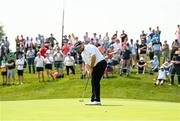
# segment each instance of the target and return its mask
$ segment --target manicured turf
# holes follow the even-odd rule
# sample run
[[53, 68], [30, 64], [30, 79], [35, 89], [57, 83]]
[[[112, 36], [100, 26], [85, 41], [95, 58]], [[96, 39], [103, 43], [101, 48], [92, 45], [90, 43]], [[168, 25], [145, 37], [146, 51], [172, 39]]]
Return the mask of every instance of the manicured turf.
[[23, 121], [27, 121], [33, 120], [42, 121], [55, 121], [59, 120], [64, 121], [64, 120], [73, 121], [81, 120], [82, 121], [91, 121], [89, 120], [97, 121], [104, 120], [111, 121], [115, 120], [122, 121], [179, 121], [180, 119], [180, 103], [163, 102], [157, 101], [132, 100], [124, 99], [106, 99], [108, 98], [102, 99], [102, 106], [86, 106], [83, 104], [89, 100], [90, 99], [85, 99], [85, 102], [79, 102], [79, 99], [75, 98], [73, 99], [57, 99], [37, 100], [15, 101], [1, 101], [0, 104], [1, 109], [0, 112], [0, 120], [3, 121], [18, 121], [16, 120]]

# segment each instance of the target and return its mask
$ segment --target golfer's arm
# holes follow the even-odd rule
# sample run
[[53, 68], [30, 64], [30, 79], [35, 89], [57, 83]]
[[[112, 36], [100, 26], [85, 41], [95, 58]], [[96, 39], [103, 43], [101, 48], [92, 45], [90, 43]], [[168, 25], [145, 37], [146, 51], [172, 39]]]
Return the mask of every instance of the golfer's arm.
[[93, 55], [91, 58], [91, 65], [90, 65], [92, 69], [94, 67], [96, 60], [96, 55]]

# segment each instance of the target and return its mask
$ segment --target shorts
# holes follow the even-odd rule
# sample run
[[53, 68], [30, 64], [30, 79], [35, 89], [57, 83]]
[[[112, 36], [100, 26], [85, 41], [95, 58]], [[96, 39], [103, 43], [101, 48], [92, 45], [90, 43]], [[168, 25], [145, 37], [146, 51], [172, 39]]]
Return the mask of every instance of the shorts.
[[44, 68], [42, 67], [36, 67], [36, 70], [37, 72], [44, 71]]
[[63, 69], [63, 62], [61, 61], [55, 61], [54, 65], [56, 69], [57, 68]]
[[23, 70], [18, 70], [18, 76], [23, 76]]
[[5, 72], [0, 73], [3, 75], [1, 76], [7, 76], [7, 71]]
[[46, 64], [45, 67], [45, 69], [49, 69], [52, 70], [52, 64]]
[[166, 80], [163, 79], [158, 79], [159, 82], [164, 81]]
[[14, 70], [12, 69], [8, 69], [7, 74], [8, 77], [13, 76], [14, 78]]

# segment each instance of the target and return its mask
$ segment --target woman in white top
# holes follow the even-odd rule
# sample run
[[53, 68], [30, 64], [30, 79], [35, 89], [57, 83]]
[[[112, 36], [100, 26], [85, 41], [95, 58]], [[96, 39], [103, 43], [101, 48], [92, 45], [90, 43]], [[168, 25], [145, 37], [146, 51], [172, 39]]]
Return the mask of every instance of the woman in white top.
[[18, 73], [18, 76], [19, 84], [23, 84], [24, 79], [23, 72], [25, 60], [23, 56], [23, 55], [20, 54], [18, 57], [19, 58], [16, 62], [17, 69]]
[[52, 67], [53, 61], [54, 63], [53, 56], [51, 54], [46, 52], [45, 64], [45, 68], [47, 73], [48, 82], [50, 79], [50, 75], [53, 79], [54, 80], [52, 73]]
[[40, 75], [42, 75], [42, 80], [44, 83], [44, 62], [45, 64], [44, 58], [45, 57], [41, 56], [40, 52], [38, 52], [36, 58], [35, 57], [36, 70], [38, 73], [38, 77], [39, 83], [41, 78]]
[[166, 71], [162, 65], [160, 69], [158, 72], [158, 76], [157, 81], [153, 84], [158, 85], [163, 85], [163, 84], [166, 79]]
[[69, 70], [70, 68], [73, 74], [74, 75], [75, 75], [75, 71], [74, 66], [75, 62], [74, 57], [70, 55], [70, 53], [68, 53], [68, 55], [65, 57], [64, 62], [64, 63], [66, 67], [67, 76], [69, 76]]

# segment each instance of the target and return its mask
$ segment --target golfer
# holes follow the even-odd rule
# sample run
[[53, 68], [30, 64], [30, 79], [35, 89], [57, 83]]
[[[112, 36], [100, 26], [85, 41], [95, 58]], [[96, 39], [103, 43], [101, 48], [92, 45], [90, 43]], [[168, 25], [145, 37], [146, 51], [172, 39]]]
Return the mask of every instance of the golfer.
[[79, 40], [76, 44], [75, 42], [74, 48], [77, 52], [81, 53], [83, 59], [85, 63], [85, 68], [88, 73], [91, 77], [92, 91], [91, 102], [85, 104], [88, 105], [101, 105], [100, 94], [100, 81], [102, 76], [103, 76], [105, 69], [107, 65], [107, 64], [104, 57], [98, 49], [97, 47], [91, 44], [84, 45], [84, 43], [80, 41]]

